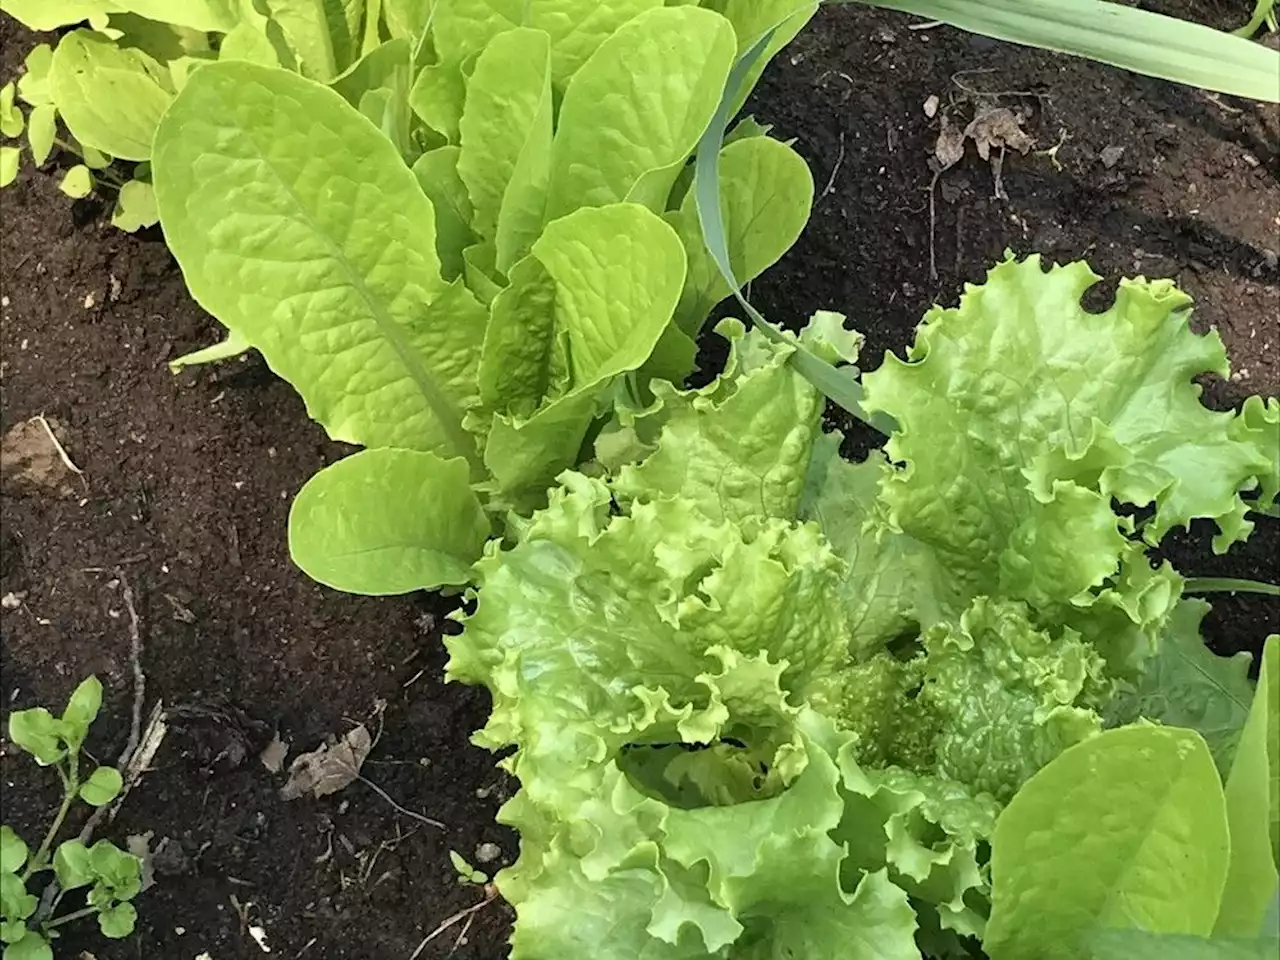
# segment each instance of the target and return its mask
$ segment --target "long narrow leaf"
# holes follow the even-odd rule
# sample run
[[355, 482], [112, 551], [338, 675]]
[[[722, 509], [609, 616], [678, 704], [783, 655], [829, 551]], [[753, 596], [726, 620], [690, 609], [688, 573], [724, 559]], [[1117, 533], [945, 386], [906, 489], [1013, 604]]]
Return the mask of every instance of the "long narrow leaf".
[[796, 349], [790, 360], [798, 371], [825, 395], [845, 410], [884, 433], [891, 433], [895, 426], [893, 420], [882, 415], [869, 417], [861, 405], [862, 387], [849, 370], [839, 370], [787, 337], [764, 317], [746, 298], [731, 266], [720, 204], [719, 156], [734, 106], [753, 68], [768, 47], [774, 33], [790, 18], [785, 19], [768, 31], [741, 56], [730, 75], [722, 100], [707, 130], [699, 143], [696, 158], [695, 185], [697, 205], [705, 243], [726, 282], [752, 323], [773, 340], [790, 342]]
[[910, 13], [993, 38], [1085, 57], [1146, 75], [1265, 102], [1280, 102], [1280, 53], [1215, 28], [1103, 0], [827, 0], [833, 3], [863, 3]]

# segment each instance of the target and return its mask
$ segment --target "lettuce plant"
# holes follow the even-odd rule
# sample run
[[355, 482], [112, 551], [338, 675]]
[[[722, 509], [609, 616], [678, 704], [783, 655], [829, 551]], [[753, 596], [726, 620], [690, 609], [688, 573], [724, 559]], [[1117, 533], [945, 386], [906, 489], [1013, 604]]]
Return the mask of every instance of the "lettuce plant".
[[[1275, 728], [1209, 709], [1219, 767], [1198, 730], [1149, 725], [1196, 721], [1163, 708], [1204, 698], [1253, 697], [1241, 663], [1214, 664], [1217, 674], [1169, 669], [1170, 634], [1199, 624], [1184, 578], [1150, 554], [1172, 527], [1212, 519], [1221, 550], [1249, 535], [1249, 506], [1273, 506], [1280, 481], [1280, 403], [1252, 398], [1238, 412], [1214, 413], [1200, 405], [1194, 376], [1227, 370], [1221, 341], [1189, 331], [1187, 299], [1167, 281], [1126, 281], [1110, 311], [1086, 313], [1079, 298], [1097, 278], [1081, 263], [1044, 271], [1034, 258], [1002, 263], [955, 308], [930, 311], [906, 362], [891, 358], [863, 379], [866, 406], [898, 424], [882, 451], [855, 465], [839, 458], [840, 435], [821, 432], [822, 398], [788, 361], [800, 346], [830, 362], [854, 359], [858, 341], [834, 314], [819, 314], [794, 343], [777, 343], [728, 321], [719, 328], [734, 344], [726, 374], [701, 391], [655, 385], [652, 402], [622, 404], [598, 443], [604, 470], [564, 473], [546, 508], [513, 524], [514, 546], [492, 542], [476, 566], [478, 597], [460, 635], [448, 638], [450, 678], [489, 687], [494, 707], [477, 743], [511, 753], [502, 763], [522, 785], [499, 818], [521, 831], [521, 858], [495, 881], [517, 912], [512, 958], [902, 958], [971, 956], [981, 942], [995, 960], [1067, 955], [1102, 926], [1195, 937], [1256, 935], [1275, 873], [1250, 849], [1226, 856], [1224, 808], [1239, 799], [1243, 836], [1261, 837], [1277, 806]], [[1036, 850], [1082, 829], [1108, 858], [1095, 883], [1063, 894], [1069, 872], [1036, 873]], [[1160, 885], [1152, 871], [1181, 857], [1206, 864], [1203, 878]], [[1152, 673], [1192, 687], [1161, 700], [1139, 695]], [[1190, 777], [1154, 828], [1143, 811]], [[1093, 798], [1076, 806], [1054, 803], [1067, 779]], [[1222, 896], [1238, 855], [1254, 862], [1238, 871], [1240, 897]], [[1238, 797], [1232, 784], [1241, 763], [1252, 766]], [[1065, 839], [1045, 864], [1073, 854]], [[1121, 782], [1131, 757], [1137, 786]], [[1119, 754], [1093, 755], [1119, 741]]]
[[[739, 20], [698, 6], [615, 0], [608, 3], [533, 4], [531, 26], [514, 25], [489, 5], [441, 5], [422, 43], [389, 39], [329, 86], [284, 69], [245, 63], [213, 63], [194, 73], [157, 128], [154, 161], [157, 197], [166, 236], [195, 298], [230, 330], [235, 347], [252, 346], [304, 396], [309, 412], [335, 439], [369, 448], [316, 475], [298, 497], [289, 523], [293, 557], [312, 577], [343, 590], [384, 594], [465, 582], [496, 515], [539, 506], [556, 474], [579, 462], [615, 389], [642, 395], [651, 375], [679, 381], [694, 367], [694, 337], [727, 288], [705, 255], [689, 186], [688, 160], [719, 101], [740, 48], [757, 30], [750, 8]], [[749, 123], [722, 152], [723, 200], [735, 259], [745, 276], [757, 274], [789, 248], [808, 217], [813, 181], [797, 153]], [[807, 7], [772, 44], [777, 49], [813, 12]]]

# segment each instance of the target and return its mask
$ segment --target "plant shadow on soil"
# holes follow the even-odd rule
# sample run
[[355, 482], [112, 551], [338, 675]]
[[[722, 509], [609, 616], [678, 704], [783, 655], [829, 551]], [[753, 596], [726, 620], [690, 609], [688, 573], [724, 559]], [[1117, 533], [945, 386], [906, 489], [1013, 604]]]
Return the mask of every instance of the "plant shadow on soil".
[[[451, 602], [430, 597], [384, 600], [343, 596], [311, 583], [289, 564], [284, 532], [289, 502], [307, 476], [344, 453], [307, 420], [299, 399], [255, 358], [172, 377], [163, 362], [217, 338], [217, 326], [191, 302], [157, 231], [139, 239], [112, 230], [100, 205], [64, 199], [49, 168], [1, 194], [0, 428], [42, 414], [56, 419], [83, 477], [66, 496], [6, 491], [0, 503], [0, 591], [22, 601], [2, 614], [4, 710], [61, 702], [84, 673], [97, 672], [107, 687], [107, 704], [88, 745], [95, 757], [114, 758], [127, 740], [132, 702], [131, 644], [117, 566], [136, 594], [148, 695], [176, 711], [158, 759], [101, 836], [152, 833], [152, 848], [165, 841], [155, 886], [139, 899], [139, 929], [126, 942], [104, 942], [93, 929], [63, 938], [58, 956], [193, 958], [205, 951], [215, 960], [262, 957], [247, 926], [264, 927], [274, 957], [407, 960], [439, 921], [481, 900], [479, 889], [460, 885], [446, 853], [496, 841], [510, 864], [517, 844], [492, 818], [513, 786], [468, 739], [488, 713], [484, 691], [443, 684], [441, 634]], [[1197, 299], [1197, 323], [1219, 327], [1237, 373], [1205, 389], [1213, 406], [1280, 391], [1280, 156], [1278, 112], [1069, 59], [972, 38], [952, 29], [909, 30], [907, 18], [857, 7], [827, 9], [767, 73], [750, 109], [796, 145], [812, 166], [820, 195], [805, 237], [751, 293], [768, 317], [791, 324], [822, 308], [842, 310], [867, 337], [867, 367], [904, 346], [930, 303], [949, 303], [1007, 249], [1064, 260], [1086, 257], [1110, 283], [1122, 275], [1172, 276]], [[277, 730], [297, 754], [371, 716], [382, 700], [382, 733], [364, 773], [402, 805], [445, 823], [442, 831], [403, 816], [361, 782], [325, 800], [284, 802], [257, 755]], [[1039, 152], [1004, 158], [1005, 201], [993, 198], [993, 171], [973, 154], [939, 177], [931, 229], [929, 158], [943, 113], [962, 125], [984, 104], [1019, 110]], [[1187, 575], [1276, 576], [1280, 524], [1262, 524], [1249, 543], [1227, 558], [1212, 558], [1203, 530], [1176, 538], [1170, 554]], [[11, 750], [1, 758], [5, 819], [31, 836], [56, 802], [51, 776]], [[1275, 601], [1219, 596], [1205, 630], [1216, 650], [1257, 649], [1278, 618]], [[455, 958], [502, 957], [512, 914], [498, 902], [479, 912]], [[0, 21], [0, 71], [12, 77], [32, 41], [8, 19]], [[1227, 26], [1236, 8], [1204, 3], [1168, 11]], [[836, 410], [829, 421], [849, 431], [851, 453], [872, 441]], [[449, 955], [457, 939], [450, 931], [422, 950], [424, 960]], [[940, 107], [931, 119], [922, 106], [934, 95]]]

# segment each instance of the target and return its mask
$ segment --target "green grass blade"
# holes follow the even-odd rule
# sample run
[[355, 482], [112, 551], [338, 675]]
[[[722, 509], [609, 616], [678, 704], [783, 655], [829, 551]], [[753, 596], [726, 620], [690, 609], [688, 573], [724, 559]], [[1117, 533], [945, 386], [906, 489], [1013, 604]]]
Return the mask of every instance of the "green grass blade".
[[797, 348], [790, 361], [799, 372], [827, 397], [862, 421], [887, 434], [896, 429], [895, 421], [883, 415], [868, 415], [861, 406], [862, 388], [850, 369], [840, 370], [809, 351], [769, 322], [746, 298], [731, 266], [720, 205], [719, 156], [735, 103], [755, 64], [764, 53], [780, 24], [765, 34], [741, 56], [730, 75], [720, 104], [697, 148], [694, 186], [704, 241], [722, 275], [750, 321], [773, 340], [789, 342]]
[[1011, 42], [1081, 56], [1146, 75], [1265, 102], [1280, 102], [1280, 52], [1210, 27], [1103, 0], [827, 0], [836, 3], [865, 3], [945, 22], [963, 30]]

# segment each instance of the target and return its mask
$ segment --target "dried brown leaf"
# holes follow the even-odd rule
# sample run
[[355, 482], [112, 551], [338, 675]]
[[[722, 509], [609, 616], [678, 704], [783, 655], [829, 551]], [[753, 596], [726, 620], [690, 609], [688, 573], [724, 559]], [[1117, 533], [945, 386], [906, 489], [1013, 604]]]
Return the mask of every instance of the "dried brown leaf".
[[341, 740], [322, 745], [317, 750], [300, 755], [290, 764], [288, 781], [281, 790], [282, 799], [291, 800], [308, 793], [317, 798], [340, 791], [359, 778], [361, 767], [372, 747], [372, 738], [367, 728], [362, 724], [349, 731]]
[[965, 129], [963, 136], [973, 140], [982, 159], [989, 161], [992, 147], [1000, 147], [1015, 150], [1024, 155], [1034, 146], [1034, 140], [1022, 129], [1020, 117], [1011, 110], [1003, 107], [994, 107], [981, 110]]

